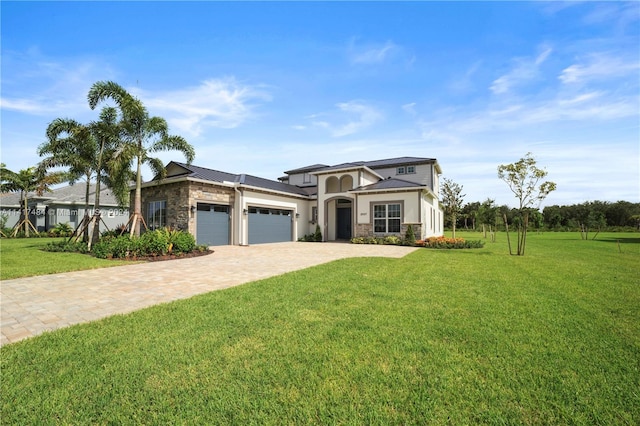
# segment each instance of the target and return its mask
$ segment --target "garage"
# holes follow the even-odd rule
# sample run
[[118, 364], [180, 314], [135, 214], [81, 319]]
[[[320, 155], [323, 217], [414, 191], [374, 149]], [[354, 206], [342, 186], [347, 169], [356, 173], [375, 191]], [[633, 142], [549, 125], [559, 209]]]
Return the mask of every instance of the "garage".
[[196, 238], [197, 244], [205, 244], [210, 246], [221, 245], [228, 245], [230, 242], [230, 209], [228, 205], [224, 205], [197, 203], [197, 217]]
[[293, 211], [287, 210], [257, 207], [249, 207], [248, 212], [248, 240], [249, 244], [255, 244], [292, 241], [292, 227]]

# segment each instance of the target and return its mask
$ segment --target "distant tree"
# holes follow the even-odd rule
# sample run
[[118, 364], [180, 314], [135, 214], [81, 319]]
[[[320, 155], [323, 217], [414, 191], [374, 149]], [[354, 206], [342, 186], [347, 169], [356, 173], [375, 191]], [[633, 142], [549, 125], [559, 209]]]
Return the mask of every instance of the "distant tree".
[[193, 147], [183, 138], [179, 136], [169, 135], [167, 122], [161, 117], [150, 117], [147, 110], [141, 101], [130, 94], [117, 83], [109, 81], [99, 81], [92, 86], [88, 94], [89, 104], [92, 110], [100, 103], [108, 99], [114, 100], [121, 113], [121, 120], [122, 132], [120, 136], [120, 145], [114, 153], [112, 160], [113, 170], [119, 174], [126, 170], [134, 169], [136, 178], [133, 214], [130, 220], [132, 222], [131, 231], [133, 235], [140, 235], [140, 223], [142, 219], [141, 206], [142, 164], [148, 164], [156, 175], [162, 178], [166, 175], [166, 171], [161, 160], [150, 155], [156, 152], [171, 150], [181, 151], [185, 156], [188, 164], [193, 161], [195, 154]]
[[0, 191], [5, 192], [20, 192], [21, 203], [23, 208], [18, 224], [16, 225], [14, 235], [23, 228], [26, 237], [30, 236], [30, 228], [37, 231], [29, 219], [28, 204], [28, 193], [32, 191], [39, 195], [51, 190], [50, 186], [62, 182], [67, 178], [66, 174], [61, 172], [47, 173], [43, 170], [36, 167], [32, 167], [15, 172], [8, 170], [3, 162], [0, 166]]
[[445, 214], [449, 216], [452, 224], [453, 239], [454, 237], [455, 239], [456, 225], [457, 218], [461, 211], [463, 201], [465, 194], [462, 194], [463, 187], [449, 179], [444, 178], [441, 188], [442, 198], [441, 203], [442, 203]]
[[[516, 254], [520, 256], [525, 254], [526, 239], [530, 208], [538, 209], [542, 201], [546, 198], [548, 194], [556, 189], [556, 185], [554, 182], [546, 181], [541, 182], [548, 174], [545, 170], [538, 168], [536, 161], [531, 153], [527, 153], [525, 156], [515, 163], [498, 166], [498, 177], [505, 182], [516, 197], [519, 205], [517, 211], [519, 222], [517, 229], [517, 249]], [[512, 254], [511, 246], [509, 243], [510, 254]]]
[[495, 204], [494, 200], [488, 198], [488, 199], [481, 203], [479, 207], [477, 216], [479, 221], [482, 225], [484, 237], [485, 239], [487, 236], [486, 229], [488, 226], [491, 239], [491, 241], [495, 241], [495, 236], [494, 232], [496, 225], [496, 221], [498, 212], [498, 208]]
[[471, 202], [465, 204], [461, 211], [461, 216], [464, 221], [463, 225], [465, 229], [469, 229], [469, 224], [472, 230], [476, 230], [476, 223], [479, 210], [480, 206], [480, 202]]

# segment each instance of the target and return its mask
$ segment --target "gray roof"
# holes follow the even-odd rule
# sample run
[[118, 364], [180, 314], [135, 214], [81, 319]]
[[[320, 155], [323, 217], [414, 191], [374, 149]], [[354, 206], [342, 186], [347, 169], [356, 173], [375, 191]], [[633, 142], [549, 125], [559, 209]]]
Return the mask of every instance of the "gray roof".
[[423, 188], [427, 187], [414, 182], [410, 182], [405, 180], [393, 178], [389, 178], [375, 183], [354, 189], [353, 191], [370, 191], [383, 190], [400, 189]]
[[414, 157], [399, 157], [395, 158], [370, 161], [361, 161], [351, 162], [330, 166], [320, 164], [287, 171], [284, 173], [291, 174], [296, 174], [305, 172], [320, 171], [327, 171], [366, 166], [371, 169], [376, 169], [394, 167], [404, 165], [410, 165], [436, 162], [436, 159], [432, 158]]
[[316, 164], [314, 165], [307, 166], [300, 168], [287, 171], [283, 173], [290, 174], [295, 174], [315, 171], [323, 169], [330, 166], [322, 164]]
[[[183, 175], [186, 176], [220, 183], [225, 182], [234, 182], [245, 185], [271, 190], [299, 195], [308, 195], [308, 191], [302, 188], [280, 182], [245, 174], [235, 174], [223, 172], [178, 162], [172, 161], [171, 163], [175, 164], [187, 170]], [[182, 175], [173, 175], [177, 177]]]
[[[85, 204], [86, 183], [80, 182], [73, 185], [69, 185], [54, 189], [50, 192], [45, 192], [41, 195], [37, 195], [35, 192], [29, 192], [27, 198], [31, 200], [41, 200], [44, 205], [57, 204]], [[110, 189], [104, 185], [101, 185], [100, 198], [101, 206], [118, 206], [117, 198], [113, 195]], [[15, 192], [0, 195], [0, 206], [7, 207], [20, 205], [20, 192]], [[96, 184], [90, 184], [89, 204], [93, 205], [95, 198]]]

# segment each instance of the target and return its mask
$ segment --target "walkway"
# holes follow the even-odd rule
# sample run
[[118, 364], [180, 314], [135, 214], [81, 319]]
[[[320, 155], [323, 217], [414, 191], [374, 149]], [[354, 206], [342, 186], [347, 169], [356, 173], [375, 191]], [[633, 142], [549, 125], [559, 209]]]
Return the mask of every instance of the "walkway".
[[246, 246], [215, 246], [215, 253], [204, 257], [138, 264], [1, 281], [0, 286], [0, 323], [1, 335], [0, 344], [12, 343], [48, 331], [113, 315], [126, 313], [157, 304], [190, 297], [195, 295], [226, 288], [343, 258], [354, 257], [402, 257], [416, 249], [409, 247], [373, 245], [358, 245], [343, 243], [312, 243], [289, 242]]

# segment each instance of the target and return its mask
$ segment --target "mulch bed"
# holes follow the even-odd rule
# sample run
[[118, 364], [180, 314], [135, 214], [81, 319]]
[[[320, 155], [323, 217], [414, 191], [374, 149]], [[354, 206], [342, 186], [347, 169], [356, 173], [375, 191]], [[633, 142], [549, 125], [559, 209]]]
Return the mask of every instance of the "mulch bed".
[[126, 257], [128, 258], [112, 258], [115, 260], [148, 261], [151, 262], [160, 261], [164, 261], [178, 259], [183, 259], [204, 256], [214, 253], [214, 250], [209, 250], [203, 252], [199, 251], [195, 251], [190, 253], [184, 253], [177, 255], [171, 254], [156, 256]]

